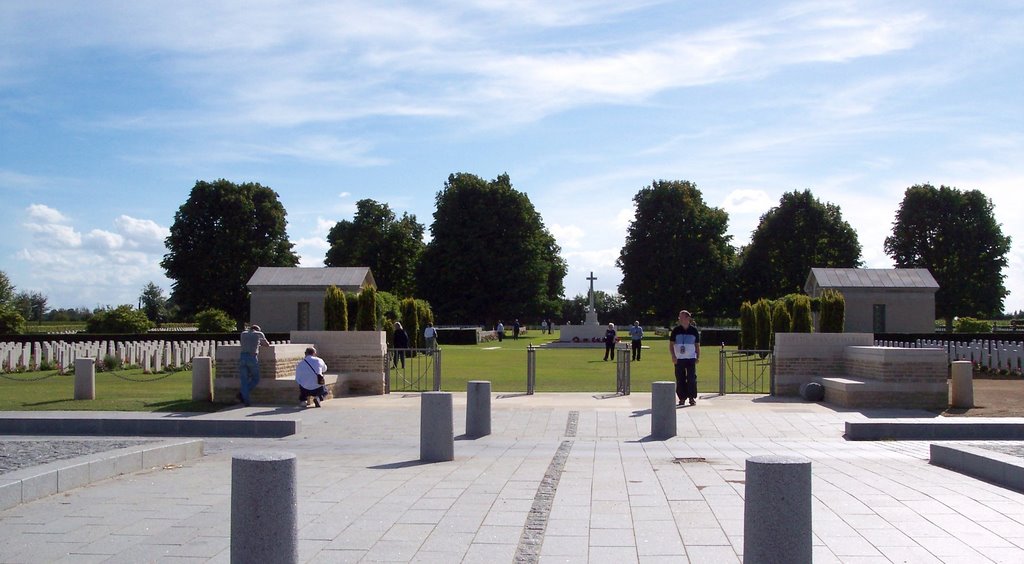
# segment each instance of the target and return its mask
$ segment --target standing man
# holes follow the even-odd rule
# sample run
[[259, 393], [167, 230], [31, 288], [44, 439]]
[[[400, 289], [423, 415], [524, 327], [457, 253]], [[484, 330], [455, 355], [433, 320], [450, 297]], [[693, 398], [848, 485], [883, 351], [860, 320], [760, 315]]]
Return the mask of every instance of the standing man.
[[629, 334], [631, 338], [632, 352], [632, 361], [639, 361], [641, 356], [641, 350], [643, 334], [643, 330], [638, 321], [634, 321], [634, 324], [629, 329]]
[[615, 356], [614, 350], [616, 338], [616, 328], [614, 323], [609, 323], [605, 333], [604, 342], [605, 346], [604, 361], [609, 361], [609, 355], [614, 362]]
[[679, 324], [671, 332], [669, 342], [672, 361], [675, 366], [676, 389], [680, 407], [688, 399], [691, 406], [695, 405], [697, 396], [696, 365], [699, 361], [700, 351], [700, 336], [698, 330], [691, 323], [691, 314], [686, 310], [680, 310], [678, 318]]
[[245, 406], [250, 406], [250, 392], [257, 386], [260, 377], [258, 357], [259, 347], [271, 345], [258, 325], [253, 324], [249, 326], [248, 330], [241, 333], [240, 338], [241, 349], [239, 365], [240, 391], [237, 397]]
[[514, 340], [518, 340], [521, 328], [521, 326], [518, 319], [515, 319], [513, 327], [513, 330]]
[[499, 342], [502, 342], [504, 337], [504, 326], [500, 319], [495, 327], [497, 336]]
[[402, 369], [406, 368], [404, 362], [407, 350], [410, 346], [410, 341], [409, 336], [400, 323], [396, 321], [394, 325], [393, 342], [394, 346], [393, 367], [398, 369], [400, 360]]
[[424, 335], [426, 347], [427, 348], [432, 350], [436, 348], [436, 330], [433, 326], [431, 322], [428, 322], [424, 330]]

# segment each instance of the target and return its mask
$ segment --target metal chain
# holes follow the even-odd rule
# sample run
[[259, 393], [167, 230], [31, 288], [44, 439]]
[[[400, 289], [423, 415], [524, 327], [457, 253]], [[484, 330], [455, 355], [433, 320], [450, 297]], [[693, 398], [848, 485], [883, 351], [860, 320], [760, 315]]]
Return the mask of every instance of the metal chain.
[[39, 381], [61, 375], [59, 372], [54, 372], [53, 374], [49, 374], [37, 377], [29, 378], [24, 378], [12, 377], [2, 373], [0, 373], [0, 378], [3, 378], [7, 380], [18, 382], [30, 382]]
[[141, 383], [154, 382], [167, 378], [179, 372], [170, 372], [163, 375], [152, 378], [136, 378], [124, 376], [118, 374], [110, 371], [110, 374], [118, 378], [123, 380], [132, 382]]

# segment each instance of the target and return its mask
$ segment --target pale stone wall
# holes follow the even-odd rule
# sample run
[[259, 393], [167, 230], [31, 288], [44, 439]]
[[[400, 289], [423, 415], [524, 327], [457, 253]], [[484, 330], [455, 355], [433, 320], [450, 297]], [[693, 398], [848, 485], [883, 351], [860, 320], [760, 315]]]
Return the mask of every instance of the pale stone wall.
[[844, 326], [844, 330], [849, 332], [866, 331], [874, 332], [873, 319], [873, 306], [877, 304], [886, 306], [886, 321], [885, 332], [896, 333], [924, 333], [934, 331], [935, 311], [935, 303], [934, 290], [915, 288], [843, 288], [842, 292], [846, 303]]
[[[277, 344], [260, 348], [260, 383], [253, 392], [252, 399], [258, 403], [291, 403], [297, 396], [297, 386], [294, 381], [295, 366], [304, 358], [305, 349], [313, 345], [328, 366], [327, 386], [331, 397], [349, 394], [383, 394], [387, 347], [384, 333], [375, 331], [292, 331], [290, 344]], [[221, 345], [217, 350], [215, 388], [215, 401], [232, 402], [239, 390], [239, 345]]]
[[843, 374], [845, 349], [850, 346], [870, 346], [873, 342], [873, 335], [868, 333], [777, 333], [774, 352], [775, 370], [775, 391], [777, 395], [799, 395], [799, 385], [811, 381], [816, 377]]
[[871, 347], [856, 346], [847, 348], [845, 360], [845, 373], [875, 380], [893, 382], [945, 382], [948, 374], [948, 364], [946, 352], [942, 349], [882, 347]]
[[250, 299], [250, 318], [253, 323], [259, 324], [264, 332], [282, 332], [293, 331], [298, 328], [298, 303], [303, 302], [309, 303], [309, 329], [322, 329], [324, 325], [324, 302], [325, 288], [276, 288], [258, 287], [253, 289]]

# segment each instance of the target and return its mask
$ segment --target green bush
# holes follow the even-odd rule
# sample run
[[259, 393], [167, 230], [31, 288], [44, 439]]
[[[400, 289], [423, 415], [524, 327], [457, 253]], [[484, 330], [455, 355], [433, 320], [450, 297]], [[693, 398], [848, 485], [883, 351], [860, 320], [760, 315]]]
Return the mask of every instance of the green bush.
[[430, 306], [428, 302], [417, 298], [415, 301], [418, 324], [416, 334], [410, 333], [411, 340], [415, 343], [415, 348], [425, 348], [426, 344], [423, 335], [423, 328], [429, 323], [434, 323], [434, 317]]
[[211, 307], [196, 314], [195, 319], [197, 327], [199, 332], [208, 333], [233, 332], [237, 327], [235, 322], [225, 311]]
[[823, 292], [821, 296], [820, 329], [822, 333], [840, 333], [844, 332], [845, 309], [845, 299], [841, 293], [835, 290], [829, 289]]
[[0, 305], [0, 334], [21, 334], [25, 329], [25, 319], [20, 313], [13, 308], [5, 305]]
[[348, 313], [347, 300], [344, 291], [333, 285], [332, 285], [325, 291], [324, 304], [324, 313], [325, 325], [324, 329], [328, 331], [347, 331], [348, 327]]
[[742, 350], [751, 350], [756, 348], [756, 327], [754, 307], [749, 301], [745, 301], [741, 304], [740, 311], [740, 344], [739, 348]]
[[984, 320], [981, 320], [970, 317], [960, 317], [955, 320], [954, 327], [954, 331], [958, 333], [991, 333], [993, 330], [992, 323]]
[[86, 333], [101, 334], [110, 334], [129, 333], [134, 334], [145, 333], [153, 326], [143, 311], [136, 309], [132, 306], [125, 304], [112, 309], [107, 309], [96, 312], [86, 323]]
[[357, 293], [345, 292], [346, 305], [347, 313], [349, 318], [346, 326], [346, 330], [356, 330], [357, 319], [359, 306], [359, 294]]
[[809, 297], [805, 295], [798, 295], [793, 303], [793, 313], [790, 331], [794, 333], [811, 333], [813, 326], [811, 307], [811, 301]]
[[412, 298], [407, 298], [401, 301], [401, 320], [403, 328], [409, 336], [410, 340], [410, 347], [416, 347], [417, 337], [421, 330], [418, 314], [418, 310], [416, 306], [416, 300]]
[[113, 371], [123, 369], [123, 363], [121, 359], [108, 353], [104, 356], [102, 360], [96, 363], [95, 368], [96, 372]]
[[770, 350], [772, 329], [771, 322], [771, 305], [769, 301], [763, 298], [754, 304], [755, 326], [755, 332], [756, 336], [755, 345], [757, 350]]
[[774, 334], [781, 332], [789, 332], [791, 327], [791, 317], [787, 309], [785, 300], [775, 300], [772, 313], [772, 348], [774, 348]]
[[380, 291], [376, 291], [376, 304], [377, 320], [382, 328], [393, 325], [393, 322], [399, 320], [401, 316], [400, 300], [395, 295], [388, 292]]
[[358, 296], [358, 307], [356, 321], [356, 330], [361, 331], [372, 331], [377, 330], [376, 307], [376, 290], [368, 287], [362, 289]]

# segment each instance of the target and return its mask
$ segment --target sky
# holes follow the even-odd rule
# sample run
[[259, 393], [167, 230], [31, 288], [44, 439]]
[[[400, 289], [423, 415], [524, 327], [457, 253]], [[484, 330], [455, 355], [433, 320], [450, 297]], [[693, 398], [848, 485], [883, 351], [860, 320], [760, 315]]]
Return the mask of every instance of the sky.
[[169, 227], [197, 181], [258, 182], [278, 192], [301, 266], [323, 266], [329, 227], [353, 217], [356, 202], [367, 197], [414, 216], [430, 230], [435, 198], [450, 173], [468, 172], [490, 180], [507, 171], [515, 188], [527, 194], [567, 259], [566, 297], [587, 293], [589, 272], [596, 276], [595, 289], [616, 294], [622, 273], [614, 266], [634, 214], [632, 196], [658, 179], [695, 182], [708, 205], [727, 210], [733, 245], [746, 245], [760, 218], [788, 191], [809, 189], [820, 201], [836, 204], [860, 237], [865, 267], [892, 268], [883, 246], [907, 187], [924, 183], [981, 191], [989, 197], [1004, 234], [1011, 236], [1005, 310], [1024, 310], [1024, 11], [1021, 1], [898, 1], [694, 2], [643, 0], [466, 0], [301, 2], [292, 0], [81, 2], [0, 0], [0, 267], [19, 291], [43, 292], [51, 308], [133, 304], [151, 280], [169, 294], [171, 285], [160, 266]]

